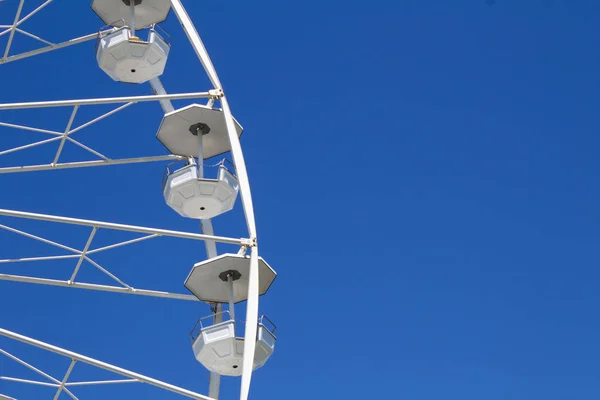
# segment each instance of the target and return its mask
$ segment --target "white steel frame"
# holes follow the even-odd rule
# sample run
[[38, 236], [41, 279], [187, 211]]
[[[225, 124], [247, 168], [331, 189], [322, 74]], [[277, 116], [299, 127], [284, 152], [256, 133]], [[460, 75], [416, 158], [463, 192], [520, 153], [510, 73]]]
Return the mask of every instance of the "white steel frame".
[[[233, 161], [237, 173], [248, 232], [248, 239], [236, 239], [214, 236], [211, 221], [207, 220], [201, 222], [202, 234], [179, 232], [38, 214], [9, 210], [0, 210], [0, 215], [87, 226], [93, 227], [85, 247], [79, 250], [3, 225], [1, 228], [59, 247], [74, 254], [0, 261], [0, 263], [36, 261], [71, 258], [78, 260], [70, 280], [64, 281], [12, 275], [0, 274], [0, 280], [8, 280], [51, 285], [189, 300], [197, 300], [193, 296], [133, 288], [93, 261], [89, 255], [102, 251], [161, 236], [171, 236], [205, 241], [208, 257], [217, 256], [215, 242], [233, 243], [251, 249], [247, 311], [246, 321], [257, 321], [259, 289], [257, 232], [250, 186], [243, 153], [227, 98], [215, 69], [198, 33], [180, 0], [171, 0], [171, 6], [189, 40], [213, 86], [208, 92], [167, 95], [158, 78], [151, 82], [155, 95], [145, 96], [0, 104], [0, 110], [27, 109], [50, 107], [72, 107], [71, 115], [64, 132], [59, 132], [33, 127], [0, 122], [0, 126], [44, 133], [52, 136], [51, 138], [0, 152], [0, 156], [6, 154], [54, 142], [59, 142], [58, 149], [51, 163], [0, 168], [0, 173], [10, 173], [112, 165], [184, 159], [174, 155], [132, 158], [113, 160], [69, 136], [138, 102], [159, 101], [164, 110], [171, 108], [170, 100], [181, 99], [208, 98], [211, 107], [216, 99], [220, 101], [230, 143]], [[12, 25], [0, 25], [0, 36], [8, 33], [9, 39], [0, 64], [11, 62], [96, 39], [97, 33], [76, 38], [55, 44], [23, 30], [19, 26], [54, 0], [47, 0], [32, 12], [21, 19], [21, 14], [25, 0], [19, 0], [18, 8]], [[245, 332], [244, 355], [243, 372], [239, 400], [247, 400], [252, 374], [257, 324], [247, 323]], [[98, 229], [115, 229], [143, 233], [147, 235], [139, 238], [96, 249], [89, 250]], [[118, 282], [122, 286], [112, 286], [75, 282], [76, 276], [84, 260], [88, 262]], [[117, 108], [77, 127], [71, 128], [79, 107], [96, 104], [122, 104]], [[63, 147], [67, 141], [80, 147], [95, 155], [99, 160], [59, 163]], [[26, 35], [48, 45], [39, 49], [15, 55], [8, 56], [15, 33]], [[0, 329], [2, 335], [62, 354], [73, 359], [72, 367], [76, 361], [97, 361]], [[220, 381], [218, 375], [211, 374], [209, 389], [211, 398], [218, 398]], [[58, 388], [57, 397], [62, 389], [68, 393], [67, 382], [70, 369], [61, 383], [51, 379]], [[177, 392], [193, 398], [203, 399], [207, 397], [188, 392]], [[153, 381], [157, 386], [168, 385], [159, 381]], [[219, 310], [217, 306], [215, 310], [215, 319]]]
[[[1, 376], [0, 380], [12, 381], [21, 383], [45, 386], [49, 386], [57, 388], [54, 400], [58, 399], [61, 392], [64, 391], [74, 400], [79, 400], [70, 390], [70, 387], [91, 385], [106, 384], [135, 383], [146, 383], [177, 394], [190, 398], [200, 400], [212, 400], [210, 397], [182, 388], [161, 381], [132, 371], [109, 364], [35, 339], [4, 329], [0, 328], [0, 336], [2, 336], [34, 346], [71, 359], [71, 362], [64, 376], [60, 381], [30, 364], [20, 359], [7, 351], [0, 349], [0, 353], [8, 357], [31, 370], [43, 376], [53, 383], [49, 383], [27, 380], [11, 377]], [[68, 379], [77, 361], [121, 375], [130, 379], [78, 382], [68, 382]]]

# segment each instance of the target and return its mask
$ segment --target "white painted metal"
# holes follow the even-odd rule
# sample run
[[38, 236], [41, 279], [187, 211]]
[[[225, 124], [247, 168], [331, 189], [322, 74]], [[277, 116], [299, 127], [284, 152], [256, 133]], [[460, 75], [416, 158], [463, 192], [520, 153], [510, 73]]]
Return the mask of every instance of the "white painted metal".
[[[239, 376], [243, 374], [244, 346], [244, 338], [236, 337], [235, 319], [230, 319], [223, 322], [202, 328], [193, 343], [194, 354], [197, 360], [210, 371], [223, 375], [230, 376]], [[255, 369], [262, 367], [273, 353], [276, 338], [267, 328], [262, 325], [257, 326], [258, 335], [256, 339], [256, 350], [253, 360], [252, 368]]]
[[[80, 386], [103, 385], [111, 384], [134, 383], [139, 383], [139, 381], [135, 379], [122, 379], [118, 380], [93, 381], [79, 382], [66, 382], [64, 387]], [[51, 383], [24, 379], [4, 376], [0, 376], [0, 380], [10, 381], [14, 382], [23, 383], [42, 386], [53, 387], [59, 387], [60, 384]]]
[[96, 55], [97, 61], [101, 69], [115, 81], [140, 84], [159, 76], [164, 72], [170, 48], [167, 42], [154, 30], [149, 30], [148, 41], [143, 41], [135, 36], [135, 32], [126, 26], [115, 31], [100, 37]]
[[[228, 135], [227, 128], [223, 118], [223, 112], [219, 109], [197, 104], [190, 105], [165, 114], [157, 134], [158, 139], [171, 153], [182, 156], [190, 157], [194, 157], [198, 156], [200, 138], [203, 142], [203, 159], [207, 159], [224, 153], [231, 150]], [[202, 135], [197, 135], [191, 132], [189, 128], [198, 123], [205, 123], [210, 129], [209, 133]], [[243, 130], [240, 124], [234, 121], [236, 137], [240, 136]]]
[[0, 376], [0, 380], [2, 380], [14, 382], [23, 383], [41, 386], [54, 387], [59, 387], [60, 385], [61, 384], [56, 384], [44, 382], [29, 380], [17, 378], [12, 377]]
[[48, 0], [46, 1], [31, 12], [27, 15], [21, 19], [19, 21], [16, 25], [19, 26], [31, 17], [37, 13], [53, 1], [54, 0]]
[[195, 93], [188, 93], [174, 94], [158, 95], [132, 96], [105, 98], [86, 99], [74, 100], [44, 101], [40, 102], [10, 103], [0, 104], [0, 110], [23, 109], [46, 108], [51, 107], [74, 106], [80, 106], [98, 104], [105, 104], [126, 103], [131, 102], [135, 103], [142, 102], [166, 100], [187, 99], [208, 98], [214, 96], [208, 92], [197, 92]]
[[234, 285], [233, 274], [228, 274], [227, 277], [227, 282], [229, 293], [229, 313], [231, 317], [232, 320], [235, 320], [235, 309], [234, 302], [235, 304], [234, 298], [235, 300], [234, 293]]
[[88, 147], [68, 136], [65, 138], [70, 142], [87, 151], [99, 157], [105, 161], [109, 161], [109, 158], [102, 154]]
[[[239, 141], [239, 136], [241, 133], [241, 128], [234, 119], [231, 113], [226, 97], [224, 95], [219, 97], [223, 108], [219, 120], [225, 123], [223, 129], [227, 142], [227, 150], [231, 150], [235, 165], [239, 176], [242, 195], [242, 200], [248, 228], [250, 240], [242, 239], [237, 241], [244, 246], [251, 245], [251, 254], [247, 257], [239, 256], [248, 259], [247, 263], [248, 267], [246, 292], [249, 300], [246, 318], [249, 321], [256, 321], [258, 316], [258, 297], [262, 289], [259, 277], [262, 278], [263, 272], [261, 263], [267, 264], [258, 255], [258, 250], [256, 244], [256, 230], [250, 188], [243, 155]], [[222, 89], [220, 81], [197, 32], [179, 0], [172, 0], [172, 6], [186, 33], [215, 88]], [[105, 161], [99, 161], [79, 163], [70, 163], [58, 164], [57, 161], [60, 151], [56, 156], [55, 165], [42, 165], [0, 169], [0, 173], [32, 171], [50, 169], [72, 168], [89, 166], [112, 165], [121, 163], [138, 162], [145, 162], [150, 158], [144, 158], [144, 161], [111, 160], [106, 157], [67, 137], [69, 133], [69, 128], [64, 134], [58, 133], [59, 135], [63, 135], [63, 144], [65, 140], [72, 141], [84, 148], [105, 159]], [[128, 105], [141, 101], [160, 101], [166, 113], [172, 112], [169, 108], [171, 99], [175, 99], [174, 95], [167, 95], [159, 80], [153, 80], [152, 85], [156, 94], [155, 96], [137, 96], [136, 99], [130, 98], [120, 98], [131, 102]], [[33, 105], [33, 107], [22, 107], [23, 103], [4, 105], [0, 105], [0, 109], [26, 108], [48, 107], [70, 105], [76, 106], [90, 104], [106, 104], [108, 102], [72, 103], [76, 101], [69, 100], [62, 102], [48, 102], [28, 103], [28, 105]], [[245, 372], [242, 379], [241, 393], [240, 398], [243, 400], [247, 399], [253, 365], [254, 361], [252, 357], [246, 357], [243, 362]], [[255, 347], [256, 344], [254, 340], [246, 340], [244, 345], [243, 339], [238, 338], [236, 347], [240, 347], [238, 353], [254, 354], [259, 351], [260, 347]], [[216, 237], [212, 234], [206, 235], [207, 230], [202, 229], [206, 236], [205, 241], [208, 256], [212, 258], [216, 257], [216, 248], [214, 240]], [[261, 328], [252, 323], [246, 325], [245, 338], [256, 338], [260, 333]], [[84, 259], [88, 260], [85, 253], [90, 254], [95, 251], [117, 247], [126, 243], [109, 246], [105, 248], [88, 251], [89, 245], [92, 239], [91, 236], [83, 252], [78, 252], [81, 254], [79, 264]], [[17, 55], [22, 58], [52, 50], [45, 48], [37, 51]], [[208, 109], [212, 109], [212, 104], [214, 100], [214, 94], [210, 93], [203, 93], [203, 97], [209, 98], [209, 104]], [[154, 233], [143, 238], [135, 239], [131, 242], [142, 240], [153, 237], [164, 236], [161, 234]], [[217, 378], [219, 377], [211, 373], [210, 391], [214, 393], [213, 377]], [[200, 143], [200, 164], [202, 161], [203, 156], [202, 145], [202, 140], [198, 140]], [[143, 0], [146, 4], [156, 1], [161, 1], [168, 4], [168, 0]], [[126, 289], [136, 290], [132, 288], [107, 287], [116, 291]], [[108, 4], [110, 0], [93, 0], [98, 4], [103, 3]], [[5, 54], [4, 60], [0, 60], [5, 62], [12, 61], [14, 56], [7, 59]], [[139, 100], [144, 97], [154, 97], [150, 100]], [[210, 224], [210, 232], [212, 232], [212, 225], [209, 219], [206, 225]], [[105, 101], [110, 99], [90, 99], [86, 101], [102, 100]], [[102, 226], [90, 225], [94, 227], [94, 230]], [[181, 156], [194, 156], [185, 154], [177, 154]], [[12, 30], [16, 30], [16, 26], [11, 26]], [[104, 285], [87, 285], [100, 287]], [[216, 392], [218, 395], [218, 382], [216, 388]], [[215, 323], [219, 319], [215, 315]], [[118, 1], [120, 7], [123, 1]], [[129, 160], [142, 160], [140, 159], [126, 159]], [[132, 26], [135, 33], [134, 22]], [[202, 220], [203, 229], [205, 224]], [[271, 270], [273, 273], [273, 280], [275, 272]], [[75, 270], [73, 277], [77, 274]], [[14, 33], [15, 32], [11, 32], [11, 37]], [[231, 243], [229, 240], [224, 242]], [[56, 46], [62, 46], [62, 43]], [[40, 8], [46, 4], [45, 2]], [[224, 238], [230, 240], [235, 239]], [[231, 308], [233, 313], [233, 305]]]
[[24, 4], [24, 0], [20, 0], [12, 27], [10, 29], [10, 33], [3, 57], [4, 60], [6, 60], [9, 53], [10, 49], [14, 36], [17, 24], [19, 20], [22, 9]]
[[[243, 239], [237, 239], [218, 236], [193, 233], [178, 231], [159, 229], [130, 225], [112, 223], [99, 221], [65, 217], [43, 214], [18, 211], [14, 210], [0, 209], [0, 215], [21, 218], [54, 222], [93, 227], [150, 234], [154, 234], [158, 236], [164, 236], [175, 237], [198, 240], [213, 240], [218, 242], [242, 245], [246, 241]], [[79, 252], [73, 249], [69, 250]]]
[[134, 104], [133, 102], [129, 102], [127, 103], [122, 105], [104, 114], [77, 127], [69, 130], [68, 133], [71, 134], [75, 133], [80, 130], [85, 128], [106, 118]]
[[[240, 183], [240, 190], [250, 239], [256, 242], [257, 238], [255, 219], [249, 181], [244, 158], [239, 139], [236, 133], [235, 124], [226, 96], [224, 94], [220, 99], [231, 147], [232, 155]], [[183, 28], [215, 89], [223, 89], [215, 69], [196, 29], [184, 8], [180, 0], [171, 0], [172, 8]], [[250, 275], [248, 292], [249, 296], [246, 317], [246, 321], [255, 321], [258, 317], [259, 273], [258, 251], [257, 242], [251, 251]], [[242, 379], [240, 394], [240, 400], [248, 400], [252, 371], [253, 359], [247, 356], [244, 360], [244, 372]], [[245, 354], [254, 354], [255, 348], [255, 342], [249, 338], [256, 338], [256, 328], [255, 324], [247, 323], [246, 327], [244, 349]]]
[[20, 129], [37, 132], [50, 134], [53, 135], [61, 135], [64, 133], [54, 131], [36, 128], [27, 126], [12, 124], [1, 122], [0, 121], [0, 126], [5, 127], [11, 128]]
[[161, 381], [141, 374], [106, 363], [53, 345], [4, 329], [0, 328], [0, 335], [58, 354], [76, 361], [85, 363], [101, 369], [107, 370], [115, 373], [124, 376], [149, 384], [180, 395], [199, 400], [211, 400], [211, 398]]
[[208, 219], [213, 218], [232, 209], [235, 203], [238, 193], [239, 185], [236, 177], [223, 167], [219, 167], [217, 179], [210, 179], [202, 178], [199, 170], [195, 163], [184, 167], [168, 175], [163, 192], [166, 203], [179, 214], [187, 218], [202, 219]]
[[196, 297], [192, 295], [180, 294], [151, 290], [113, 286], [87, 283], [71, 282], [64, 280], [59, 280], [33, 277], [7, 274], [0, 274], [0, 280], [18, 282], [47, 285], [52, 286], [100, 291], [153, 297], [191, 301], [199, 301]]
[[58, 388], [56, 393], [53, 400], [57, 400], [63, 390], [68, 379], [77, 361], [73, 359], [66, 373], [63, 378], [62, 382]]
[[[217, 303], [229, 303], [229, 289], [227, 283], [223, 281], [219, 278], [219, 274], [232, 270], [240, 273], [241, 277], [234, 281], [234, 302], [237, 303], [248, 299], [248, 286], [251, 270], [251, 256], [246, 256], [235, 254], [227, 253], [195, 264], [185, 282], [185, 287], [202, 301]], [[261, 256], [257, 260], [259, 265], [258, 270], [260, 271], [259, 290], [260, 295], [265, 294], [276, 277], [276, 273], [266, 262]]]
[[6, 167], [0, 168], [0, 174], [11, 173], [30, 172], [78, 168], [105, 166], [118, 165], [151, 162], [180, 160], [185, 158], [180, 156], [169, 155], [165, 156], [143, 157], [111, 160], [98, 160], [79, 162], [60, 163], [55, 165], [51, 164], [30, 165], [26, 166]]
[[52, 138], [36, 142], [21, 146], [5, 150], [0, 152], [0, 156], [27, 149], [56, 141], [61, 140], [63, 139], [60, 137], [55, 137], [53, 138]]
[[[165, 95], [167, 94], [161, 81], [159, 77], [156, 77], [149, 80], [155, 95]], [[170, 100], [160, 100], [161, 107], [162, 107], [165, 114], [174, 111], [174, 108]]]
[[97, 228], [94, 227], [92, 230], [84, 248], [79, 258], [76, 266], [69, 281], [70, 282], [74, 282], [76, 276], [84, 260], [88, 251], [96, 232], [97, 232]]
[[135, 14], [135, 1], [130, 1], [129, 10], [129, 18], [131, 34], [132, 36], [136, 36]]
[[79, 107], [77, 104], [76, 106], [74, 106], [69, 120], [66, 128], [62, 136], [62, 138], [58, 149], [53, 162], [52, 164], [55, 165], [57, 163], [61, 153], [64, 146], [64, 143], [66, 139], [77, 112]]
[[[202, 140], [198, 140], [197, 158], [198, 160], [197, 166], [198, 176], [200, 178], [204, 178], [204, 146], [203, 144], [204, 140], [200, 139]], [[204, 136], [199, 127], [196, 127], [196, 135], [200, 137]], [[236, 196], [237, 194], [237, 179], [236, 181]], [[209, 218], [204, 218], [207, 219], [211, 219]]]
[[[1, 353], [22, 365], [31, 370], [46, 378], [51, 381], [57, 383], [59, 386], [61, 382], [55, 378], [37, 368], [2, 349], [0, 349], [0, 353]], [[78, 398], [71, 393], [68, 389], [63, 390], [74, 400], [78, 400]]]
[[[88, 35], [87, 35], [56, 44], [18, 54], [4, 58], [0, 58], [0, 64], [11, 62], [27, 58], [46, 53], [52, 51], [68, 47], [77, 44], [96, 39], [99, 33], [93, 33]], [[114, 29], [106, 29], [108, 30], [101, 31], [100, 34], [111, 32]]]
[[[170, 10], [170, 5], [169, 0], [144, 0], [139, 4], [135, 5], [135, 18], [138, 29], [142, 29], [151, 25], [165, 20]], [[110, 25], [117, 25], [120, 20], [128, 21], [130, 18], [130, 6], [121, 0], [94, 0], [92, 4], [92, 8], [97, 15], [102, 19], [105, 24]]]
[[89, 255], [108, 250], [127, 245], [143, 241], [154, 238], [159, 237], [159, 235], [153, 234], [142, 237], [126, 241], [121, 242], [111, 245], [92, 250], [88, 251], [87, 254]]
[[39, 41], [48, 45], [52, 46], [55, 44], [51, 42], [41, 38], [38, 36], [32, 34], [19, 28], [15, 28], [16, 32], [20, 33], [24, 35]]
[[[219, 397], [221, 379], [219, 374], [211, 371], [209, 377], [209, 397], [216, 399], [220, 398]], [[216, 244], [213, 240], [204, 240], [207, 258], [213, 258], [218, 256]], [[205, 219], [200, 221], [201, 232], [208, 235], [214, 235], [214, 231], [211, 219]], [[221, 304], [214, 305], [213, 320], [213, 324], [217, 324], [223, 321], [222, 308]], [[164, 112], [167, 112], [166, 108]]]

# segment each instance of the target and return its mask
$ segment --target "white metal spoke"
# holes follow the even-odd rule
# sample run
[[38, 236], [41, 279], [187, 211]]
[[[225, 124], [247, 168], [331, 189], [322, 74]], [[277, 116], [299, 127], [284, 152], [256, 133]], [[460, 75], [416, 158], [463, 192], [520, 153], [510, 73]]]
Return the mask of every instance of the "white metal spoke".
[[[59, 381], [53, 377], [37, 368], [24, 361], [20, 359], [8, 352], [0, 348], [0, 353], [1, 353], [22, 365], [44, 377], [55, 383], [60, 384], [60, 381]], [[73, 400], [78, 400], [78, 398], [71, 393], [67, 388], [65, 391]]]
[[60, 136], [64, 133], [54, 131], [36, 128], [27, 126], [12, 124], [0, 122], [0, 126], [18, 129], [20, 129], [37, 132]]
[[55, 138], [51, 138], [44, 140], [40, 141], [17, 147], [6, 150], [0, 152], [0, 156], [23, 150], [34, 147], [53, 142], [62, 139], [59, 137], [53, 137]]
[[[103, 385], [115, 384], [134, 383], [140, 383], [140, 381], [133, 379], [120, 379], [118, 380], [90, 381], [76, 382], [66, 382], [64, 386], [67, 387], [80, 386]], [[42, 386], [53, 387], [58, 388], [60, 384], [37, 381], [5, 376], [0, 376], [0, 380], [10, 381], [15, 382], [28, 384]]]
[[20, 33], [24, 35], [49, 45], [53, 46], [55, 44], [51, 42], [41, 38], [38, 36], [32, 34], [19, 28], [16, 28], [15, 30]]
[[10, 381], [14, 382], [23, 383], [41, 386], [55, 387], [59, 387], [61, 385], [52, 383], [37, 381], [29, 380], [17, 378], [12, 377], [0, 376], [0, 380]]
[[72, 134], [101, 120], [114, 114], [119, 111], [128, 107], [134, 104], [136, 104], [132, 102], [130, 102], [120, 106], [119, 107], [104, 114], [92, 120], [73, 129], [69, 131], [69, 134]]
[[60, 163], [54, 165], [52, 164], [31, 165], [27, 166], [7, 167], [0, 168], [0, 174], [11, 173], [33, 172], [51, 170], [55, 170], [79, 168], [94, 167], [131, 164], [151, 162], [170, 161], [176, 161], [185, 159], [186, 157], [171, 155], [167, 155], [163, 156], [143, 157], [122, 159], [98, 160], [78, 162]]
[[70, 382], [65, 385], [67, 386], [81, 386], [98, 385], [113, 384], [134, 383], [140, 383], [140, 381], [136, 379], [123, 379], [119, 380], [113, 380], [97, 381], [75, 382]]
[[114, 275], [94, 261], [87, 257], [85, 257], [85, 260], [92, 264], [94, 266], [102, 272], [120, 284], [124, 287], [130, 290], [133, 290], [133, 288], [127, 284], [122, 281]]
[[63, 148], [66, 139], [79, 107], [78, 105], [75, 105], [72, 112], [66, 128], [62, 136], [62, 140], [61, 141], [53, 162], [54, 166], [57, 163]]
[[161, 388], [180, 395], [199, 400], [214, 400], [206, 396], [175, 386], [144, 375], [109, 364], [74, 352], [63, 349], [59, 347], [55, 346], [0, 328], [0, 335], [64, 356], [80, 362], [88, 364], [101, 369], [107, 370], [132, 379]]
[[65, 387], [65, 385], [77, 361], [73, 359], [58, 389], [54, 397], [54, 400], [57, 400], [61, 393]]
[[14, 37], [15, 30], [21, 14], [24, 2], [24, 0], [20, 0], [15, 17], [12, 27], [10, 29], [10, 33], [3, 57], [4, 60], [6, 60]]
[[[210, 235], [178, 231], [167, 230], [137, 226], [74, 218], [10, 210], [4, 209], [0, 209], [0, 215], [21, 218], [54, 222], [93, 227], [150, 234], [155, 234], [159, 236], [179, 237], [180, 238], [198, 240], [212, 240], [219, 242], [239, 245], [243, 245], [247, 244], [247, 239], [239, 239]], [[61, 245], [60, 246], [81, 255], [81, 252]], [[11, 230], [14, 229], [0, 225], [0, 227]], [[18, 233], [24, 234], [24, 232], [18, 231]], [[30, 234], [34, 238], [39, 238]]]
[[77, 274], [90, 246], [95, 235], [98, 229], [94, 227], [91, 232], [86, 244], [80, 256], [76, 266], [69, 281], [72, 282], [74, 281]]
[[[11, 30], [12, 26], [7, 26], [10, 28], [5, 30], [1, 32], [0, 33], [0, 37], [5, 35], [11, 32]], [[1, 58], [0, 61], [2, 60]]]
[[130, 289], [125, 287], [105, 285], [87, 283], [73, 282], [69, 283], [69, 281], [16, 275], [6, 274], [0, 274], [0, 280], [26, 283], [39, 284], [62, 287], [84, 289], [117, 293], [172, 299], [192, 301], [200, 301], [194, 295], [180, 294], [161, 291], [134, 288]]
[[59, 381], [48, 374], [40, 370], [26, 362], [20, 359], [8, 352], [0, 348], [0, 353], [3, 354], [8, 357], [22, 365], [54, 382], [59, 383], [61, 383]]
[[72, 248], [50, 240], [13, 228], [5, 225], [0, 224], [0, 228], [7, 230], [11, 232], [19, 234], [23, 236], [37, 240], [41, 242], [45, 243], [64, 249], [72, 252], [77, 254], [81, 254], [80, 251]]
[[[0, 64], [6, 63], [19, 60], [41, 54], [52, 51], [71, 46], [77, 44], [96, 39], [99, 33], [93, 33], [88, 35], [76, 38], [51, 46], [49, 46], [34, 50], [15, 55], [5, 58], [0, 59]], [[101, 34], [108, 33], [113, 31], [113, 29], [107, 29], [109, 30], [102, 31]]]
[[66, 259], [72, 259], [80, 257], [79, 255], [74, 254], [72, 255], [53, 256], [35, 257], [28, 258], [8, 259], [4, 259], [0, 260], [0, 264], [7, 263], [31, 262], [38, 261], [46, 261]]
[[109, 158], [98, 152], [84, 145], [78, 141], [73, 139], [70, 137], [66, 136], [67, 140], [89, 152], [101, 158], [106, 161], [110, 160]]
[[[156, 77], [152, 79], [151, 78], [150, 83], [152, 88], [155, 95], [163, 95], [167, 94], [167, 93], [159, 77]], [[160, 103], [162, 108], [165, 113], [168, 113], [174, 111], [174, 108], [170, 100], [161, 100]]]
[[159, 235], [155, 234], [151, 234], [153, 235], [148, 235], [143, 237], [134, 239], [127, 241], [122, 242], [111, 245], [96, 249], [88, 251], [87, 254], [88, 255], [112, 249], [131, 244], [143, 241], [154, 238], [159, 237]]
[[48, 107], [78, 106], [101, 104], [113, 104], [133, 102], [133, 103], [165, 100], [188, 99], [208, 98], [216, 96], [208, 92], [195, 92], [193, 93], [187, 93], [160, 95], [130, 96], [123, 97], [103, 98], [72, 100], [45, 101], [39, 102], [11, 103], [0, 104], [0, 110], [19, 109], [50, 108]]
[[46, 6], [52, 2], [54, 0], [48, 0], [35, 9], [16, 23], [16, 26], [18, 26], [25, 22], [27, 20], [41, 10]]

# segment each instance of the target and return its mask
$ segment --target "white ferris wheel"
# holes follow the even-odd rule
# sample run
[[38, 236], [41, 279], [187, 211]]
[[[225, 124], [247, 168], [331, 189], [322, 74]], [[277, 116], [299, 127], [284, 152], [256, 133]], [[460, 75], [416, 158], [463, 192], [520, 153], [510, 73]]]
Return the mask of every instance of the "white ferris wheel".
[[[177, 217], [198, 220], [201, 232], [171, 230], [153, 226], [132, 225], [80, 218], [76, 215], [56, 215], [11, 209], [0, 209], [0, 230], [60, 250], [60, 255], [27, 254], [27, 246], [16, 249], [22, 255], [4, 259], [0, 250], [0, 280], [74, 289], [85, 295], [86, 291], [110, 292], [107, 296], [131, 295], [201, 302], [207, 303], [206, 314], [191, 329], [190, 351], [201, 365], [209, 371], [208, 394], [201, 394], [125, 368], [7, 329], [0, 325], [0, 336], [62, 356], [70, 361], [62, 376], [53, 376], [20, 354], [0, 348], [0, 399], [20, 399], [18, 385], [51, 388], [54, 400], [60, 397], [78, 400], [78, 388], [99, 385], [145, 384], [189, 398], [205, 400], [219, 398], [221, 376], [241, 376], [240, 400], [248, 398], [253, 371], [263, 366], [272, 355], [276, 340], [274, 324], [265, 316], [259, 316], [259, 297], [267, 292], [277, 274], [258, 253], [256, 225], [249, 181], [240, 140], [243, 128], [233, 116], [220, 80], [197, 30], [180, 0], [93, 0], [88, 12], [97, 15], [98, 25], [90, 29], [93, 33], [55, 43], [26, 31], [22, 23], [43, 13], [54, 0], [10, 0], [17, 3], [16, 14], [6, 21], [7, 15], [0, 15], [0, 36], [7, 38], [4, 51], [0, 53], [0, 78], [4, 65], [87, 42], [95, 43], [95, 58], [106, 80], [138, 85], [150, 85], [154, 94], [129, 96], [22, 102], [0, 104], [0, 129], [34, 132], [45, 135], [45, 139], [1, 150], [0, 157], [40, 146], [54, 146], [50, 159], [41, 161], [25, 158], [19, 164], [0, 167], [0, 179], [8, 174], [33, 174], [43, 171], [59, 172], [70, 169], [162, 162], [167, 164], [162, 181], [162, 193], [165, 203]], [[95, 259], [97, 255], [164, 237], [204, 242], [207, 258], [192, 265], [188, 275], [180, 277], [189, 294], [137, 287], [134, 282], [127, 283]], [[74, 138], [73, 134], [110, 117], [133, 105], [149, 102], [157, 103], [156, 112], [164, 114], [154, 136], [146, 139], [162, 143], [166, 154], [140, 157], [112, 158]], [[169, 18], [178, 20], [211, 84], [205, 92], [168, 94], [160, 79], [167, 65], [172, 43], [169, 36], [159, 25]], [[62, 130], [47, 129], [36, 124], [8, 122], [2, 118], [13, 110], [38, 110], [42, 109], [69, 109], [70, 118]], [[86, 228], [85, 246], [76, 248], [46, 237], [44, 229], [33, 233], [6, 221], [34, 220], [50, 230], [57, 226], [76, 226]], [[247, 231], [243, 238], [218, 236], [214, 234], [212, 220], [233, 209], [238, 197], [243, 207]], [[2, 266], [42, 262], [68, 259], [72, 264], [69, 276], [42, 277], [26, 273], [4, 273]], [[119, 379], [73, 380], [71, 375], [81, 363], [119, 375]], [[134, 238], [97, 246], [94, 240], [99, 232], [107, 233], [124, 232], [135, 234]], [[80, 279], [83, 265], [91, 265], [115, 283], [107, 284]], [[108, 105], [112, 109], [80, 124], [75, 123], [78, 112], [99, 105]], [[41, 43], [36, 49], [14, 54], [11, 49], [19, 36], [26, 36]], [[89, 153], [90, 159], [81, 161], [62, 161], [67, 143]], [[27, 379], [10, 373], [9, 362], [36, 374], [39, 379]], [[217, 253], [217, 242], [232, 245], [238, 250], [221, 254]], [[236, 303], [246, 302], [246, 314], [243, 318], [235, 313]], [[186, 101], [186, 105], [175, 109], [174, 101]], [[220, 159], [230, 153], [232, 160]]]

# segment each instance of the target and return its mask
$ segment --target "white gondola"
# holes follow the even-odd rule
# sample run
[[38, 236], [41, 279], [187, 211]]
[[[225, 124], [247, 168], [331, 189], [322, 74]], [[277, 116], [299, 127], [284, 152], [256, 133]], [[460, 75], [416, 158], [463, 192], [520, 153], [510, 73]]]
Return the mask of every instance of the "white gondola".
[[140, 84], [162, 75], [165, 68], [170, 49], [169, 43], [153, 27], [149, 31], [147, 41], [142, 40], [133, 33], [129, 26], [124, 26], [110, 33], [99, 35], [96, 54], [97, 62], [101, 69], [115, 81]]
[[208, 219], [213, 218], [232, 209], [235, 203], [239, 190], [238, 180], [234, 173], [225, 166], [225, 160], [218, 164], [218, 170], [216, 179], [209, 179], [202, 177], [199, 169], [194, 159], [191, 159], [187, 165], [172, 172], [167, 166], [163, 183], [163, 195], [168, 206], [184, 217], [196, 219]]
[[[224, 312], [211, 315], [212, 323], [207, 316], [200, 319], [192, 331], [192, 347], [196, 358], [205, 368], [220, 375], [235, 376], [242, 375], [243, 371], [242, 364], [244, 352], [244, 338], [236, 335], [235, 303], [247, 300], [250, 269], [250, 257], [240, 254], [224, 254], [195, 264], [185, 282], [185, 286], [200, 300], [210, 303], [229, 303], [229, 310]], [[275, 332], [276, 326], [267, 318], [263, 315], [258, 321], [253, 363], [253, 370], [262, 367], [271, 356], [274, 350], [276, 339]], [[268, 290], [276, 277], [275, 271], [267, 264], [265, 260], [259, 257], [259, 295], [265, 294]], [[222, 316], [227, 316], [226, 321]]]

